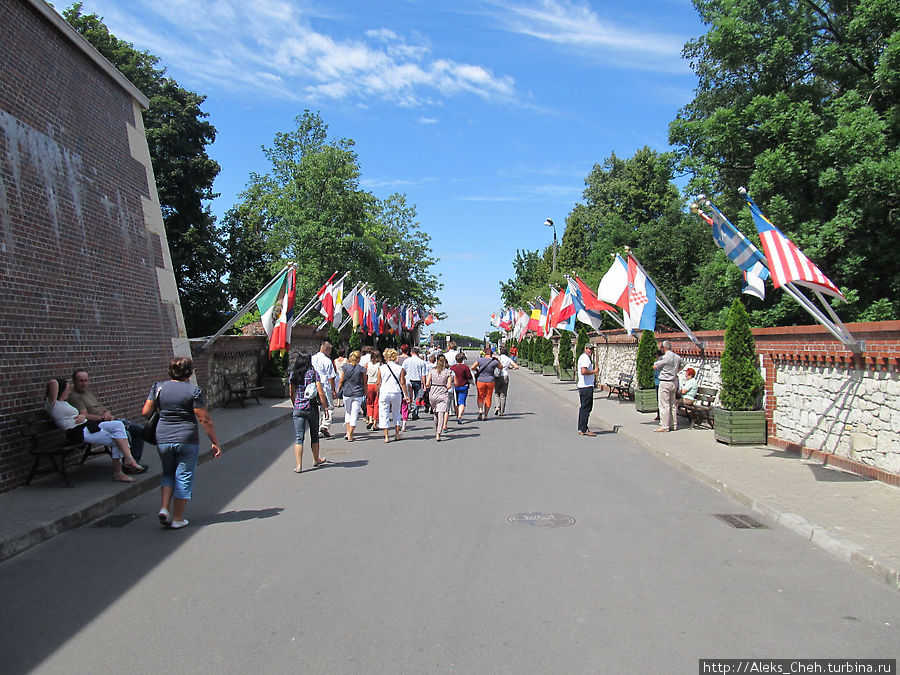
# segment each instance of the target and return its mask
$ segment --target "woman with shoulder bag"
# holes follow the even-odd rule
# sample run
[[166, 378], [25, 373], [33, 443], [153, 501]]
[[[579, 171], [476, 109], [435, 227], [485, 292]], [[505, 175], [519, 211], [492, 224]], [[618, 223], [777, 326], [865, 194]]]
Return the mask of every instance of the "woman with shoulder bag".
[[295, 441], [294, 452], [296, 465], [293, 471], [298, 474], [302, 472], [303, 440], [308, 427], [310, 436], [310, 445], [314, 460], [314, 468], [321, 466], [327, 460], [320, 458], [319, 429], [319, 410], [326, 408], [328, 404], [322, 382], [312, 363], [311, 354], [297, 353], [290, 377], [290, 393], [293, 404], [293, 420], [295, 431]]
[[366, 369], [359, 364], [361, 353], [355, 350], [349, 356], [346, 364], [342, 367], [340, 372], [339, 395], [343, 398], [345, 410], [345, 426], [346, 432], [345, 437], [347, 441], [353, 442], [356, 423], [361, 410], [366, 406]]
[[396, 349], [386, 349], [383, 353], [384, 362], [379, 369], [376, 383], [378, 391], [379, 427], [384, 431], [384, 441], [389, 443], [389, 429], [392, 425], [395, 431], [394, 439], [399, 441], [401, 429], [401, 401], [408, 398], [405, 381], [405, 370], [396, 364], [397, 354]]
[[161, 487], [161, 506], [158, 516], [162, 526], [177, 529], [188, 526], [188, 520], [183, 517], [187, 503], [192, 497], [192, 490], [199, 449], [198, 421], [209, 438], [214, 456], [219, 457], [221, 453], [212, 419], [208, 412], [205, 397], [200, 387], [191, 383], [190, 378], [193, 372], [193, 361], [186, 357], [175, 357], [168, 364], [169, 381], [154, 383], [141, 411], [145, 418], [151, 417], [156, 409], [159, 413], [159, 420], [156, 429], [156, 443], [162, 466]]

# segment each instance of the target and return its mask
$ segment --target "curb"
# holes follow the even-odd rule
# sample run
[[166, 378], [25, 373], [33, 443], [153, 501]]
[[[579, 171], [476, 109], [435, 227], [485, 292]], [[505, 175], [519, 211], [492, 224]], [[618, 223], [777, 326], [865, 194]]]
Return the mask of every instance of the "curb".
[[[817, 547], [863, 571], [896, 591], [900, 591], [900, 571], [879, 561], [872, 554], [853, 542], [836, 536], [827, 529], [813, 523], [798, 514], [784, 510], [776, 504], [756, 499], [726, 484], [722, 481], [676, 458], [626, 430], [619, 424], [613, 424], [599, 416], [598, 421], [614, 432], [667, 462], [681, 471], [726, 494], [733, 499], [777, 524], [801, 536]], [[542, 384], [543, 380], [536, 378], [529, 378], [544, 389], [575, 405], [575, 402], [564, 396], [559, 389]]]
[[[37, 524], [30, 530], [20, 533], [5, 541], [0, 542], [0, 563], [38, 544], [64, 532], [81, 526], [111, 512], [123, 504], [159, 486], [162, 478], [157, 474], [135, 482], [115, 493], [107, 496], [99, 501], [84, 507], [73, 513], [62, 516], [52, 521]], [[290, 419], [292, 411], [287, 412], [224, 442], [221, 447], [223, 454], [264, 433]], [[213, 458], [213, 452], [209, 449], [198, 455], [198, 465]]]

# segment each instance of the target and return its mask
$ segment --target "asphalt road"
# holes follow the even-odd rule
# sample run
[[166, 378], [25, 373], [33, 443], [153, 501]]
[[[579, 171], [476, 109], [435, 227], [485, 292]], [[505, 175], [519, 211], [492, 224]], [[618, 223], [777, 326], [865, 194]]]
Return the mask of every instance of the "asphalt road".
[[[453, 426], [441, 444], [433, 442], [428, 415], [398, 443], [384, 444], [374, 432], [349, 445], [339, 437], [322, 442], [330, 465], [298, 475], [292, 473], [292, 427], [284, 425], [199, 468], [188, 528], [175, 532], [158, 526], [156, 493], [137, 498], [115, 513], [137, 515], [124, 527], [84, 527], [65, 533], [1, 564], [0, 670], [5, 673], [147, 673], [164, 671], [182, 673], [697, 673], [699, 658], [897, 658], [900, 646], [900, 595], [783, 529], [734, 530], [713, 514], [748, 513], [739, 504], [611, 433], [585, 439], [575, 434], [576, 401], [568, 405], [522, 378], [513, 378], [508, 416]], [[555, 528], [510, 523], [510, 517], [525, 513], [563, 514], [575, 523]]]

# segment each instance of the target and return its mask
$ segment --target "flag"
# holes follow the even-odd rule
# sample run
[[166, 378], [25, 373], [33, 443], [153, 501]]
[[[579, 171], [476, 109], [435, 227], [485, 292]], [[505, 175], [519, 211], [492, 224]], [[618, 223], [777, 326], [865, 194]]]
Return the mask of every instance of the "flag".
[[[567, 293], [572, 299], [572, 306], [574, 310], [574, 319], [590, 326], [595, 330], [599, 330], [602, 324], [602, 310], [608, 308], [615, 312], [615, 308], [598, 300], [591, 290], [576, 276], [574, 280], [569, 278], [567, 286]], [[575, 327], [573, 322], [571, 330]]]
[[530, 312], [530, 316], [529, 320], [527, 324], [527, 330], [537, 333], [540, 323], [541, 315], [541, 311], [539, 307], [537, 308], [533, 306], [529, 303]]
[[341, 322], [341, 317], [343, 309], [343, 304], [344, 300], [343, 293], [343, 279], [332, 286], [332, 296], [334, 308], [332, 321], [334, 328], [339, 328]]
[[711, 202], [707, 201], [706, 205], [710, 207], [713, 215], [709, 215], [698, 209], [698, 215], [712, 227], [712, 235], [715, 242], [725, 253], [728, 258], [743, 272], [742, 292], [755, 296], [762, 300], [765, 298], [764, 280], [770, 277], [763, 254], [738, 230], [727, 219]]
[[620, 255], [616, 254], [615, 259], [613, 263], [600, 282], [596, 296], [601, 301], [611, 303], [621, 308], [626, 312], [628, 311], [628, 267], [625, 261]]
[[295, 288], [296, 276], [294, 266], [283, 272], [256, 301], [257, 306], [260, 312], [263, 326], [269, 338], [269, 352], [288, 349], [291, 335], [290, 326], [293, 315], [295, 300]]
[[653, 284], [639, 267], [634, 257], [629, 254], [627, 265], [628, 293], [628, 320], [624, 324], [630, 336], [635, 328], [653, 331], [655, 327], [657, 306], [656, 297], [656, 290]]
[[556, 328], [557, 316], [561, 307], [564, 294], [552, 286], [550, 286], [550, 301], [547, 314], [547, 328], [550, 330]]
[[431, 313], [430, 313], [425, 317], [424, 322], [425, 326], [429, 326], [436, 321], [436, 320], [435, 316]]
[[501, 328], [501, 322], [500, 317], [497, 312], [491, 313], [490, 321], [491, 325], [497, 328]]
[[507, 308], [502, 310], [500, 315], [499, 322], [499, 326], [502, 330], [506, 331], [510, 331], [513, 326], [513, 318], [512, 309]]
[[824, 275], [814, 263], [775, 226], [764, 216], [749, 195], [744, 192], [744, 196], [750, 207], [754, 222], [760, 235], [774, 286], [778, 288], [784, 284], [791, 283], [804, 286], [818, 292], [822, 292], [845, 301], [847, 300], [834, 283]]
[[317, 296], [320, 302], [320, 313], [325, 317], [326, 321], [330, 322], [334, 320], [335, 308], [335, 300], [334, 293], [335, 285], [329, 282], [322, 288]]
[[350, 319], [352, 327], [354, 331], [358, 329], [360, 324], [360, 313], [358, 283], [354, 288], [343, 296], [342, 307], [347, 312]]
[[518, 310], [516, 321], [514, 325], [513, 334], [514, 339], [518, 340], [522, 339], [527, 332], [528, 328], [527, 329], [530, 317], [530, 313], [523, 310]]

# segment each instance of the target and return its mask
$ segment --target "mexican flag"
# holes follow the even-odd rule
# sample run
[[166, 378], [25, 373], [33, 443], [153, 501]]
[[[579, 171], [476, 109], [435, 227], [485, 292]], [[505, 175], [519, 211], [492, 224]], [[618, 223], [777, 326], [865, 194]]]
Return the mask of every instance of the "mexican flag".
[[257, 300], [257, 305], [261, 314], [261, 320], [270, 342], [269, 351], [284, 351], [289, 347], [291, 334], [291, 321], [293, 317], [295, 300], [295, 269], [291, 267], [280, 275]]

